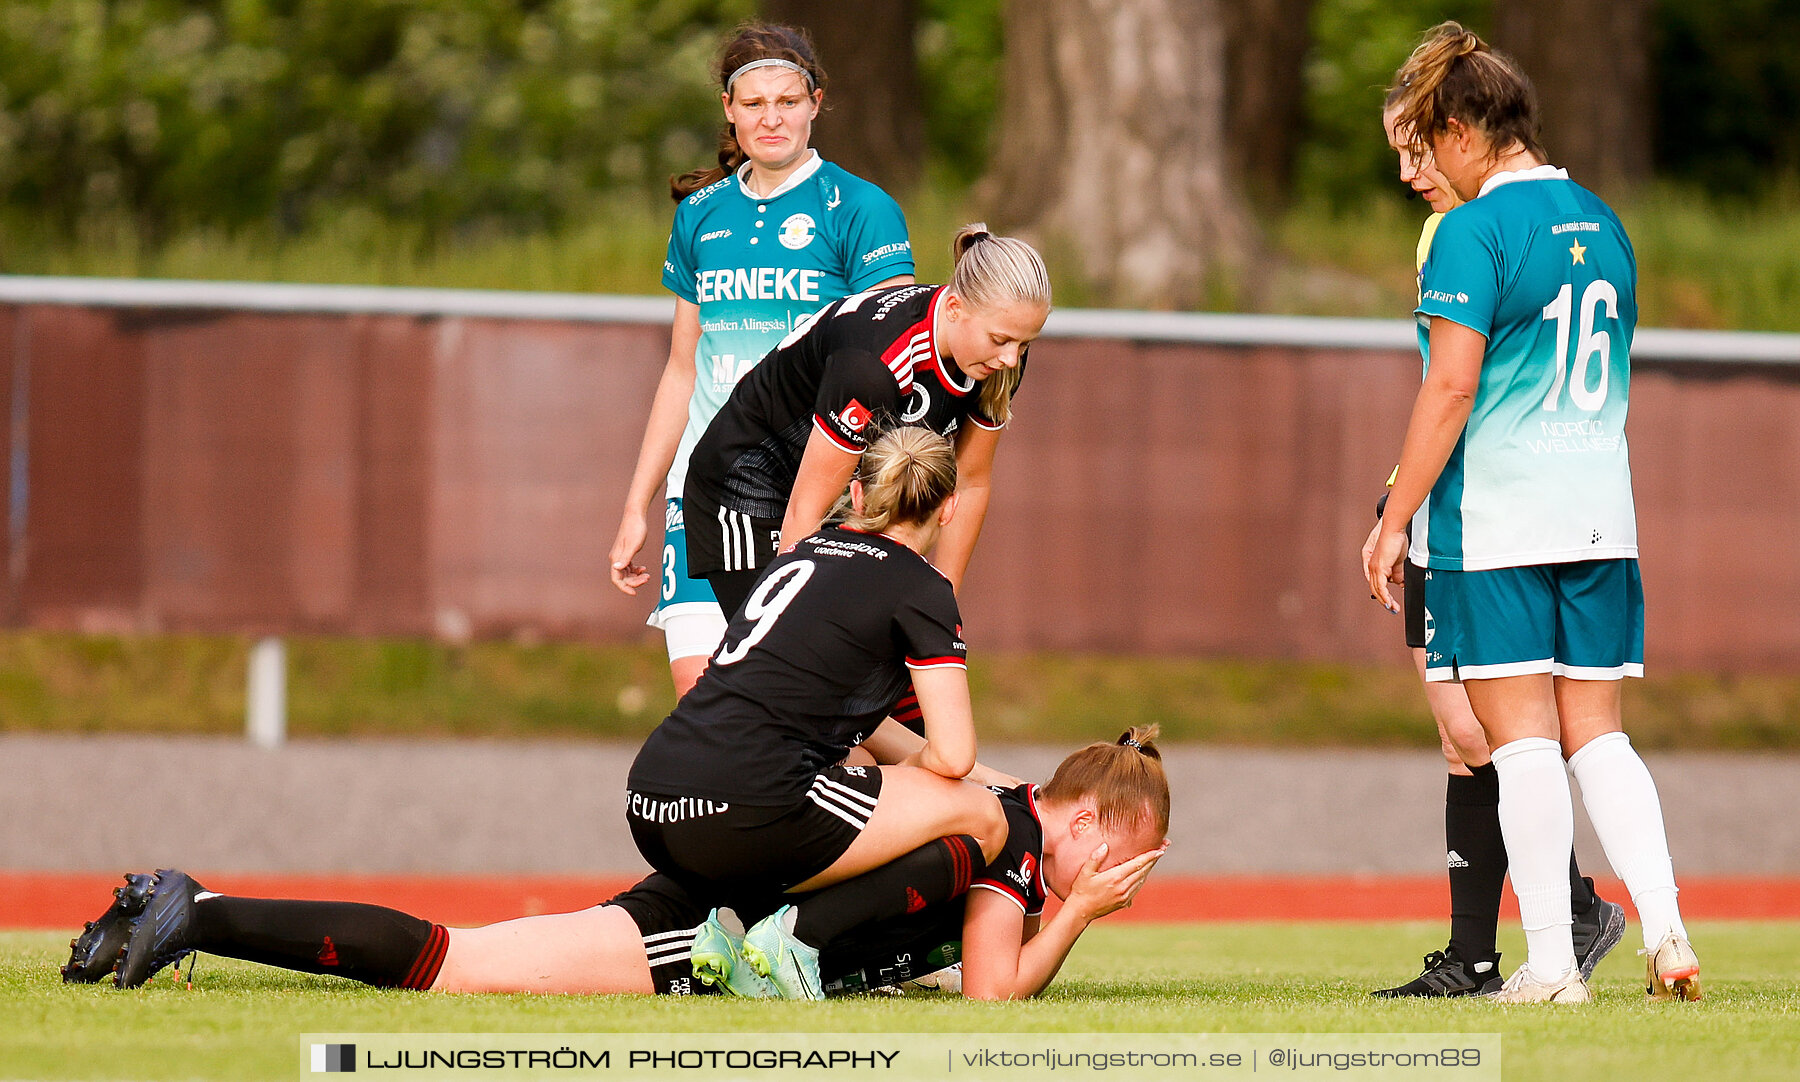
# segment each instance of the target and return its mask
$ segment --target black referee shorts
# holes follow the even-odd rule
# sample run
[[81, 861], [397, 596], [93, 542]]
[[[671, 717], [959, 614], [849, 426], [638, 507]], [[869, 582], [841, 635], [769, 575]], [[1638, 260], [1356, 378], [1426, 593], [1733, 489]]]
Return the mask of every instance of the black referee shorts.
[[1415, 564], [1409, 559], [1404, 562], [1403, 603], [1406, 645], [1410, 648], [1422, 649], [1426, 647], [1426, 598], [1425, 569]]
[[837, 765], [821, 770], [803, 797], [785, 806], [757, 806], [629, 790], [626, 816], [634, 841], [648, 863], [696, 896], [721, 899], [716, 904], [752, 909], [769, 896], [783, 893], [832, 866], [858, 837], [878, 804], [882, 780], [880, 768]]

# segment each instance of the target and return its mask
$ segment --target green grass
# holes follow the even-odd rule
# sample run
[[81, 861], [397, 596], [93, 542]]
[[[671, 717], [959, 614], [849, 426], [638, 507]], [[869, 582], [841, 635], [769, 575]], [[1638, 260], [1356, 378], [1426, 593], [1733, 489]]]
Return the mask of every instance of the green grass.
[[[1411, 961], [1442, 934], [1437, 924], [1096, 926], [1080, 943], [1053, 989], [1037, 1001], [982, 1005], [948, 997], [838, 1001], [821, 1005], [618, 997], [542, 998], [388, 992], [207, 957], [192, 992], [159, 982], [140, 992], [60, 985], [55, 974], [66, 935], [0, 932], [0, 1078], [291, 1078], [298, 1034], [312, 1032], [967, 1031], [1292, 1033], [1297, 1032], [1501, 1032], [1506, 1079], [1689, 1077], [1791, 1079], [1800, 1056], [1800, 995], [1794, 990], [1800, 923], [1716, 923], [1693, 928], [1706, 965], [1707, 1000], [1701, 1004], [1645, 1003], [1631, 940], [1599, 970], [1595, 1002], [1585, 1008], [1498, 1007], [1484, 1002], [1373, 1001], [1365, 990], [1411, 974]], [[1522, 954], [1516, 931], [1501, 942], [1510, 962]]]
[[[1245, 745], [1436, 747], [1435, 732], [1415, 677], [1404, 665], [1359, 666], [1287, 661], [1003, 653], [983, 658], [970, 674], [976, 715], [985, 741], [1083, 743], [1097, 732], [1152, 722], [1162, 725], [1166, 739]], [[375, 736], [641, 739], [674, 704], [661, 646], [483, 642], [458, 647], [423, 640], [289, 639], [289, 732], [298, 737]], [[235, 734], [243, 728], [248, 639], [226, 636], [175, 635], [126, 637], [0, 631], [0, 732]], [[1735, 750], [1800, 750], [1800, 675], [1661, 674], [1626, 684], [1626, 724], [1639, 747]]]

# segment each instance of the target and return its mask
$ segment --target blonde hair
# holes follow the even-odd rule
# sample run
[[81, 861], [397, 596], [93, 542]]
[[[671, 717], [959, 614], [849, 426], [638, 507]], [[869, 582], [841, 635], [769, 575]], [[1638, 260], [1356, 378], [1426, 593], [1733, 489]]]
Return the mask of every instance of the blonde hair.
[[1408, 149], [1420, 155], [1431, 151], [1431, 138], [1445, 132], [1451, 118], [1485, 134], [1494, 157], [1516, 145], [1544, 160], [1546, 156], [1539, 138], [1538, 109], [1533, 85], [1510, 57], [1492, 50], [1480, 37], [1452, 20], [1432, 28], [1396, 73], [1384, 107], [1396, 110], [1395, 131], [1407, 133]]
[[863, 503], [862, 513], [850, 512], [844, 525], [862, 532], [879, 533], [897, 524], [911, 525], [923, 522], [936, 513], [957, 488], [956, 453], [948, 440], [925, 427], [907, 426], [889, 430], [875, 438], [861, 456], [854, 478], [862, 483]]
[[[1023, 240], [990, 234], [985, 223], [972, 223], [961, 228], [952, 240], [954, 268], [947, 287], [972, 309], [988, 311], [1018, 303], [1032, 303], [1048, 311], [1051, 306], [1051, 288], [1046, 266], [1038, 252]], [[999, 425], [1009, 422], [1011, 415], [1010, 401], [1022, 375], [1020, 367], [996, 372], [981, 384], [978, 402], [985, 417]]]
[[1109, 833], [1135, 830], [1149, 824], [1159, 837], [1167, 834], [1170, 811], [1170, 798], [1167, 778], [1159, 750], [1153, 742], [1161, 730], [1155, 724], [1127, 729], [1115, 742], [1096, 742], [1066, 758], [1040, 791], [1044, 800], [1070, 804], [1092, 795], [1101, 828]]

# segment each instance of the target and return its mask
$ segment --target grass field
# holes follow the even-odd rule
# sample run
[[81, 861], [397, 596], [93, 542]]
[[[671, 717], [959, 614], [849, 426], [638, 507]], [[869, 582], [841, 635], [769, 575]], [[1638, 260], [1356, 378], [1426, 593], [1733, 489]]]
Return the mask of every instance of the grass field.
[[[370, 990], [348, 983], [206, 957], [192, 992], [159, 981], [139, 992], [60, 985], [54, 967], [65, 956], [66, 935], [0, 932], [0, 1078], [292, 1078], [299, 1034], [311, 1032], [944, 1031], [1315, 1033], [1350, 1032], [1500, 1032], [1507, 1080], [1671, 1078], [1793, 1079], [1800, 1070], [1800, 994], [1795, 991], [1794, 960], [1800, 957], [1800, 924], [1712, 923], [1692, 928], [1705, 962], [1707, 1000], [1701, 1004], [1645, 1003], [1633, 929], [1596, 977], [1596, 1001], [1585, 1008], [1501, 1008], [1481, 1001], [1374, 1001], [1366, 989], [1411, 975], [1413, 960], [1441, 936], [1440, 924], [1097, 925], [1083, 940], [1048, 995], [1026, 1004], [980, 1004], [941, 996], [837, 1001], [822, 1005], [633, 998], [446, 997]], [[1517, 933], [1501, 941], [1509, 963], [1523, 956]]]

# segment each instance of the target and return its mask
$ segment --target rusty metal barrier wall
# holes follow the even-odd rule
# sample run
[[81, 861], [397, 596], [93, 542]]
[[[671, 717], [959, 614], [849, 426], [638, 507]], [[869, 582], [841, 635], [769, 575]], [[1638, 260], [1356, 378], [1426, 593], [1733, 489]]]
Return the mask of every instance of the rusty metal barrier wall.
[[[606, 580], [607, 551], [667, 343], [666, 316], [619, 320], [475, 306], [314, 304], [237, 308], [168, 301], [105, 305], [0, 292], [0, 417], [7, 421], [6, 619], [13, 625], [111, 630], [186, 630], [461, 636], [519, 634], [616, 640], [641, 638], [649, 598], [625, 599]], [[1391, 326], [1355, 348], [1259, 343], [1255, 333], [1208, 343], [1090, 336], [1114, 325], [1059, 312], [1058, 334], [1039, 343], [997, 466], [996, 496], [965, 594], [967, 624], [974, 647], [1388, 660], [1399, 656], [1399, 621], [1374, 607], [1357, 577], [1357, 555], [1418, 383], [1418, 363]], [[1795, 666], [1800, 651], [1800, 366], [1662, 361], [1635, 371], [1631, 429], [1654, 666], [1732, 670]]]

